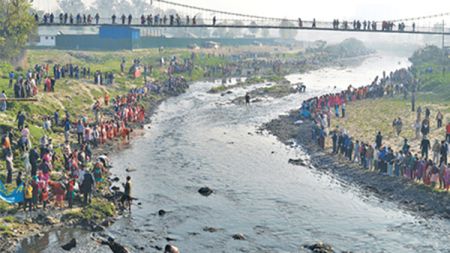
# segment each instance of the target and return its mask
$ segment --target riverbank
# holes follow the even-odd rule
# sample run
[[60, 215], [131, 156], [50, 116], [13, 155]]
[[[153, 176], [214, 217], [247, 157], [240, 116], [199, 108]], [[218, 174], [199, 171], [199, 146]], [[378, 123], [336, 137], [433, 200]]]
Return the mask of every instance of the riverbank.
[[274, 135], [282, 142], [287, 145], [293, 145], [298, 144], [309, 154], [309, 158], [299, 159], [293, 157], [290, 163], [303, 166], [308, 166], [312, 169], [316, 169], [329, 174], [336, 175], [347, 183], [356, 185], [362, 190], [362, 194], [374, 194], [379, 197], [381, 202], [385, 199], [397, 203], [399, 207], [416, 213], [426, 218], [434, 215], [445, 218], [450, 218], [450, 206], [448, 206], [450, 199], [450, 195], [446, 192], [440, 192], [434, 191], [429, 187], [411, 181], [401, 177], [391, 177], [363, 169], [358, 165], [336, 155], [331, 154], [330, 149], [322, 150], [317, 146], [316, 142], [312, 140], [311, 136], [312, 122], [306, 121], [301, 124], [295, 124], [300, 118], [297, 111], [291, 111], [289, 115], [281, 116], [264, 125], [263, 129]]
[[[84, 79], [80, 80], [66, 79], [58, 81], [55, 93], [41, 93], [37, 96], [41, 101], [31, 107], [21, 106], [14, 106], [6, 115], [6, 121], [11, 130], [15, 128], [14, 117], [18, 110], [24, 109], [30, 116], [30, 124], [34, 130], [32, 134], [33, 138], [31, 143], [36, 143], [44, 134], [48, 134], [57, 143], [63, 143], [62, 129], [56, 129], [52, 132], [46, 132], [42, 130], [40, 115], [51, 115], [55, 108], [67, 108], [72, 115], [79, 116], [81, 111], [89, 118], [94, 117], [90, 107], [98, 97], [103, 97], [103, 93], [109, 93], [111, 97], [118, 95], [122, 95], [129, 89], [142, 87], [143, 78], [131, 78], [126, 74], [117, 73], [116, 85], [109, 86], [102, 86], [91, 84], [91, 80]], [[109, 184], [104, 187], [105, 192], [98, 198], [94, 200], [92, 205], [85, 209], [77, 208], [61, 212], [47, 213], [40, 217], [17, 219], [13, 222], [7, 222], [7, 227], [5, 230], [5, 241], [12, 242], [33, 234], [38, 234], [50, 229], [60, 226], [82, 226], [89, 229], [104, 229], [102, 224], [109, 224], [113, 221], [107, 217], [115, 217], [117, 206], [113, 208], [108, 202], [112, 194], [109, 190]], [[149, 93], [149, 97], [142, 101], [142, 104], [150, 105], [150, 110], [154, 110], [161, 101], [174, 94], [163, 95], [154, 93]], [[109, 142], [96, 151], [96, 154], [101, 154], [106, 152], [110, 154], [116, 146], [118, 142]], [[165, 74], [165, 68], [160, 67], [158, 71], [152, 73], [152, 79], [155, 81], [164, 82]], [[120, 61], [116, 59], [106, 66], [119, 66]], [[197, 80], [197, 78], [206, 76], [203, 74], [196, 76], [190, 76], [188, 80]], [[70, 57], [88, 57], [85, 55], [71, 54]], [[57, 162], [58, 167], [63, 166], [61, 160]], [[94, 57], [88, 61], [95, 61], [99, 60]], [[16, 161], [20, 170], [21, 161]], [[64, 94], [74, 94], [77, 96], [72, 97]], [[99, 62], [95, 68], [102, 68]], [[116, 67], [112, 67], [114, 72], [118, 72]], [[46, 62], [45, 57], [38, 60]], [[20, 236], [13, 238], [15, 234], [20, 234]], [[14, 212], [21, 212], [17, 208]], [[86, 222], [86, 220], [95, 220], [91, 222]], [[211, 58], [220, 60], [220, 57]], [[51, 52], [46, 58], [52, 56]], [[147, 121], [149, 118], [149, 113], [147, 113]], [[184, 73], [178, 73], [178, 77]], [[139, 128], [140, 124], [135, 127]], [[94, 153], [93, 157], [97, 157]], [[8, 233], [11, 231], [15, 233]]]
[[[387, 199], [396, 203], [404, 209], [412, 211], [426, 218], [434, 216], [450, 218], [450, 210], [447, 206], [450, 196], [446, 190], [436, 187], [429, 182], [431, 172], [419, 172], [423, 169], [414, 168], [414, 174], [415, 180], [408, 176], [409, 167], [402, 168], [402, 172], [396, 171], [400, 176], [394, 177], [385, 175], [389, 172], [381, 173], [381, 168], [371, 171], [339, 155], [333, 154], [331, 147], [331, 138], [325, 138], [325, 150], [318, 147], [317, 140], [311, 139], [313, 124], [309, 119], [302, 119], [298, 111], [291, 111], [288, 116], [282, 116], [268, 123], [263, 127], [285, 144], [297, 143], [310, 153], [310, 161], [294, 159], [289, 162], [297, 165], [308, 166], [334, 174], [351, 184], [355, 184], [365, 191], [373, 192], [382, 199]], [[383, 146], [392, 148], [395, 152], [402, 149], [405, 139], [409, 140], [409, 150], [413, 155], [419, 153], [421, 137], [417, 138], [415, 131], [412, 126], [416, 120], [417, 114], [411, 111], [411, 101], [397, 95], [389, 95], [389, 89], [389, 85], [377, 84], [370, 86], [372, 93], [365, 94], [360, 98], [354, 97], [351, 102], [346, 101], [346, 113], [344, 118], [339, 117], [331, 116], [331, 125], [327, 127], [330, 133], [335, 130], [340, 137], [350, 136], [354, 142], [359, 141], [372, 145], [375, 141], [376, 132], [381, 131], [383, 138]], [[438, 97], [442, 96], [436, 91], [443, 85], [437, 84], [433, 85], [429, 83], [446, 77], [445, 73], [434, 74], [426, 73], [429, 66], [422, 61], [433, 59], [432, 54], [426, 53], [431, 49], [427, 48], [418, 51], [421, 57], [419, 57], [417, 51], [411, 59], [414, 65], [410, 68], [413, 73], [420, 73], [422, 79], [418, 85], [421, 89], [416, 95], [416, 109], [420, 106], [424, 115], [426, 107], [431, 110], [430, 123], [430, 131], [427, 135], [433, 145], [435, 139], [440, 141], [445, 139], [445, 127], [449, 114], [448, 104]], [[391, 123], [400, 116], [403, 122], [402, 132], [397, 136]], [[444, 122], [444, 127], [438, 128], [435, 118], [438, 111], [443, 114]], [[373, 92], [381, 87], [384, 96]], [[311, 111], [321, 110], [314, 105]], [[347, 96], [353, 92], [345, 91]], [[422, 60], [419, 65], [418, 57]]]
[[[99, 116], [101, 124], [116, 121], [118, 118], [114, 109], [115, 103], [127, 98], [127, 105], [135, 114], [132, 121], [130, 116], [125, 128], [132, 130], [131, 138], [140, 136], [139, 129], [150, 122], [151, 117], [160, 103], [168, 98], [184, 92], [188, 88], [180, 80], [168, 81], [165, 76], [165, 68], [160, 68], [152, 72], [153, 76], [149, 78], [150, 82], [160, 86], [162, 90], [156, 92], [144, 87], [144, 77], [136, 78], [116, 70], [120, 64], [119, 58], [125, 55], [119, 54], [111, 59], [109, 64], [92, 66], [90, 62], [99, 60], [96, 54], [87, 60], [88, 55], [76, 54], [70, 52], [40, 51], [33, 51], [29, 56], [30, 65], [41, 64], [66, 64], [73, 61], [79, 63], [80, 73], [80, 78], [68, 77], [57, 80], [53, 92], [45, 92], [38, 86], [38, 93], [33, 97], [37, 100], [32, 104], [14, 103], [8, 103], [7, 111], [0, 114], [2, 120], [1, 129], [4, 137], [6, 132], [10, 132], [12, 137], [11, 141], [14, 158], [13, 178], [16, 178], [18, 172], [22, 172], [25, 181], [30, 179], [29, 171], [25, 169], [19, 142], [21, 134], [16, 128], [15, 123], [18, 112], [23, 112], [25, 116], [25, 123], [30, 129], [29, 141], [36, 146], [41, 142], [44, 136], [54, 142], [52, 171], [50, 177], [52, 181], [65, 184], [67, 166], [64, 162], [63, 156], [64, 130], [62, 124], [55, 124], [53, 114], [58, 110], [72, 116], [76, 120], [70, 123], [75, 125], [78, 120], [84, 120], [88, 122], [85, 127], [96, 125], [93, 104], [100, 103]], [[35, 236], [39, 237], [48, 231], [64, 227], [79, 227], [92, 231], [102, 231], [114, 222], [115, 217], [121, 213], [118, 203], [121, 195], [118, 189], [110, 189], [113, 181], [117, 183], [120, 179], [116, 178], [112, 179], [108, 168], [107, 173], [102, 175], [103, 182], [98, 182], [90, 204], [85, 207], [80, 206], [82, 202], [80, 194], [74, 195], [74, 208], [55, 208], [52, 200], [47, 207], [44, 211], [40, 205], [32, 212], [23, 212], [21, 207], [16, 205], [10, 205], [5, 202], [0, 202], [1, 226], [0, 249], [4, 252], [15, 252], [17, 243], [25, 238]], [[91, 170], [97, 157], [105, 154], [110, 155], [120, 149], [127, 148], [130, 140], [126, 142], [122, 134], [118, 135], [114, 134], [105, 139], [104, 143], [92, 149], [91, 161], [78, 164]], [[81, 70], [89, 65], [96, 68], [115, 73], [115, 82], [104, 85], [92, 84], [93, 72], [88, 78]], [[0, 69], [0, 85], [7, 93], [9, 97], [13, 96], [11, 87], [8, 87], [8, 73], [14, 71], [16, 76], [25, 75], [20, 67], [14, 70], [8, 65], [2, 65]], [[81, 149], [72, 138], [76, 137], [76, 127], [72, 125], [70, 144], [72, 150]], [[145, 111], [145, 117], [138, 120], [137, 110], [141, 105]], [[51, 129], [42, 128], [47, 116], [50, 120]], [[56, 54], [60, 54], [60, 61], [56, 62], [51, 58]], [[8, 190], [14, 189], [15, 184], [5, 184]], [[3, 172], [0, 178], [4, 183], [6, 178]], [[34, 66], [29, 73], [38, 73]], [[193, 75], [189, 76], [193, 79], [200, 78]], [[132, 61], [133, 53], [128, 59]], [[0, 169], [6, 171], [2, 164]], [[66, 60], [67, 55], [72, 58]], [[49, 198], [53, 200], [53, 193]]]

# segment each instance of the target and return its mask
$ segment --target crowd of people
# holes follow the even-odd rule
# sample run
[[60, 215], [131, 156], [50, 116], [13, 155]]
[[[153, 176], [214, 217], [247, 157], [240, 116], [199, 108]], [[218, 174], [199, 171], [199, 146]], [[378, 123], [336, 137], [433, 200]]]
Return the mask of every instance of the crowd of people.
[[[178, 14], [163, 15], [161, 14], [150, 14], [146, 15], [142, 14], [140, 17], [136, 18], [131, 14], [123, 14], [119, 16], [113, 14], [110, 18], [112, 24], [131, 25], [154, 26], [171, 26], [190, 25], [194, 26], [198, 24], [197, 16], [191, 17], [188, 15], [182, 17]], [[381, 31], [395, 31], [394, 27], [397, 26], [397, 30], [403, 32], [406, 28], [406, 24], [403, 22], [395, 23], [391, 21], [381, 21], [379, 25], [376, 21], [364, 20], [362, 21], [358, 20], [348, 21], [344, 20], [334, 19], [332, 22], [332, 28], [336, 30], [342, 29], [345, 30], [354, 29], [352, 30], [377, 31], [381, 25]], [[38, 23], [46, 24], [50, 25], [54, 24], [75, 25], [87, 25], [94, 24], [98, 25], [100, 21], [100, 17], [98, 13], [94, 15], [88, 14], [81, 14], [79, 13], [75, 15], [68, 13], [60, 13], [56, 21], [54, 13], [45, 13], [40, 20], [39, 14], [34, 14], [35, 20]], [[305, 21], [298, 17], [298, 27], [303, 28], [305, 25]], [[315, 17], [313, 20], [309, 22], [312, 28], [317, 28]], [[211, 21], [211, 22], [214, 27], [217, 23], [217, 19], [215, 15]], [[416, 32], [416, 25], [414, 21], [411, 25], [411, 31]]]
[[[152, 25], [168, 25], [172, 26], [177, 25], [197, 25], [197, 16], [190, 17], [189, 14], [182, 18], [179, 14], [174, 14], [166, 15], [156, 14], [142, 15], [138, 18], [134, 18], [132, 14], [122, 14], [120, 17], [115, 14], [111, 15], [111, 24], [134, 25], [138, 24], [151, 26]], [[94, 15], [90, 14], [83, 14], [61, 13], [57, 16], [52, 13], [46, 13], [41, 16], [36, 12], [34, 15], [35, 22], [47, 25], [83, 25], [100, 24], [101, 19], [98, 13]], [[212, 20], [214, 26], [216, 23], [216, 19], [214, 16]]]
[[[33, 140], [28, 123], [36, 123], [36, 115], [29, 115], [22, 110], [16, 115], [17, 128], [8, 130], [2, 134], [1, 139], [3, 159], [7, 167], [6, 184], [11, 184], [15, 174], [17, 187], [23, 184], [24, 194], [24, 201], [21, 205], [31, 211], [39, 207], [46, 208], [50, 205], [54, 208], [72, 207], [77, 199], [83, 205], [87, 205], [91, 199], [91, 195], [96, 191], [98, 184], [103, 184], [108, 173], [109, 163], [106, 155], [95, 155], [95, 149], [109, 142], [120, 139], [125, 143], [129, 141], [130, 135], [133, 131], [132, 126], [145, 124], [145, 109], [140, 103], [151, 91], [159, 94], [178, 95], [188, 87], [187, 81], [181, 76], [174, 74], [191, 71], [193, 67], [192, 61], [188, 59], [180, 63], [173, 57], [167, 67], [168, 79], [160, 83], [147, 81], [144, 86], [130, 89], [128, 93], [122, 96], [111, 97], [108, 93], [96, 98], [92, 108], [93, 117], [89, 117], [87, 112], [72, 116], [67, 109], [63, 112], [58, 109], [51, 115], [38, 115], [42, 120], [42, 127], [44, 135], [38, 140]], [[37, 65], [26, 73], [24, 77], [13, 72], [10, 73], [10, 86], [19, 87], [14, 89], [17, 97], [36, 95], [38, 90], [49, 92], [54, 91], [56, 80], [63, 78], [91, 78], [91, 69], [73, 64], [54, 64], [53, 69], [47, 64]], [[95, 84], [114, 84], [114, 74], [107, 72], [103, 75], [99, 70], [93, 74]], [[134, 59], [129, 74], [144, 68], [144, 72], [150, 72], [153, 66], [142, 64], [139, 59]], [[129, 208], [131, 203], [131, 196], [127, 195], [131, 190], [129, 186], [125, 188], [124, 196], [121, 200], [123, 207], [127, 202]], [[48, 136], [61, 133], [62, 143], [57, 144]], [[121, 72], [125, 71], [126, 61], [122, 60], [120, 66]], [[1, 109], [6, 111], [6, 102], [2, 100]], [[22, 167], [25, 169], [19, 172], [15, 167]], [[22, 161], [18, 165], [17, 160]], [[20, 158], [15, 159], [18, 154]]]
[[[28, 115], [21, 110], [16, 116], [17, 128], [9, 130], [3, 133], [1, 139], [3, 159], [7, 167], [6, 184], [12, 184], [14, 174], [16, 175], [15, 182], [19, 188], [23, 183], [24, 201], [21, 205], [31, 211], [39, 207], [46, 209], [50, 203], [54, 208], [73, 207], [75, 199], [79, 197], [81, 205], [87, 205], [90, 201], [92, 193], [96, 191], [96, 186], [103, 183], [107, 175], [109, 163], [106, 155], [94, 156], [94, 148], [117, 139], [127, 142], [132, 131], [132, 125], [142, 125], [145, 120], [145, 108], [139, 103], [148, 93], [147, 88], [132, 88], [126, 95], [111, 98], [107, 92], [103, 97], [97, 98], [92, 108], [94, 117], [90, 118], [86, 114], [72, 115], [66, 110], [62, 116], [58, 109], [51, 115], [42, 115], [44, 134], [39, 140], [32, 140], [28, 121], [36, 115]], [[36, 65], [35, 72], [28, 75], [26, 81], [20, 82], [25, 78], [19, 78], [16, 83], [35, 83], [39, 78], [43, 70], [47, 75], [49, 71], [48, 65], [44, 67]], [[54, 143], [49, 134], [59, 132], [64, 136], [64, 142], [59, 144]], [[64, 77], [65, 71], [59, 71], [63, 68], [55, 64], [54, 75]], [[45, 85], [43, 89], [49, 91], [53, 91], [54, 87]], [[18, 166], [23, 167], [25, 170], [19, 172], [14, 168]], [[19, 153], [20, 159], [14, 158]], [[21, 164], [17, 164], [17, 160], [21, 160]], [[22, 92], [18, 92], [21, 97]]]
[[[361, 22], [360, 20], [353, 20], [353, 22], [343, 21], [339, 21], [339, 19], [334, 19], [332, 23], [332, 27], [337, 30], [339, 29], [348, 30], [348, 29], [368, 31], [377, 31], [377, 25], [378, 25], [376, 21], [373, 21], [365, 20]], [[406, 26], [404, 22], [401, 22], [397, 24], [393, 23], [395, 22], [387, 21], [382, 21], [381, 24], [381, 31], [394, 31], [394, 26], [398, 26], [398, 31], [405, 31]], [[414, 22], [413, 22], [411, 26], [411, 29], [414, 33], [416, 26]]]
[[[25, 170], [25, 174], [17, 173], [16, 181], [17, 187], [24, 183], [24, 194], [25, 202], [22, 206], [30, 210], [35, 209], [41, 204], [45, 210], [50, 200], [54, 200], [54, 207], [65, 207], [64, 201], [67, 201], [67, 206], [71, 208], [77, 193], [83, 194], [82, 204], [86, 206], [90, 201], [92, 192], [95, 191], [95, 186], [104, 182], [109, 164], [106, 154], [94, 157], [93, 148], [118, 138], [125, 142], [129, 139], [132, 124], [143, 124], [145, 119], [145, 108], [138, 103], [147, 93], [135, 93], [133, 88], [127, 95], [114, 97], [111, 102], [108, 94], [96, 101], [93, 107], [94, 118], [88, 118], [85, 114], [73, 119], [67, 110], [64, 117], [60, 119], [59, 109], [55, 111], [54, 115], [50, 117], [52, 126], [63, 128], [65, 142], [63, 144], [55, 146], [51, 138], [43, 134], [38, 143], [32, 144], [29, 127], [26, 123], [26, 115], [20, 111], [17, 116], [18, 128], [7, 132], [2, 137], [2, 149], [7, 169], [6, 184], [12, 183], [12, 175], [15, 171], [14, 166], [14, 148], [19, 150]], [[110, 118], [99, 114], [102, 110], [105, 114], [112, 113]], [[58, 148], [62, 149], [60, 153], [55, 152]], [[76, 134], [76, 138], [71, 138], [71, 134]], [[29, 178], [23, 182], [23, 176]], [[62, 163], [62, 168], [57, 167]]]
[[[364, 168], [390, 176], [400, 176], [442, 189], [450, 190], [450, 168], [447, 160], [449, 148], [450, 122], [446, 127], [446, 136], [440, 141], [436, 139], [433, 144], [429, 140], [431, 113], [430, 108], [425, 108], [424, 116], [422, 116], [422, 108], [418, 107], [416, 111], [416, 122], [414, 126], [416, 130], [416, 138], [420, 140], [420, 154], [413, 154], [409, 141], [405, 137], [401, 150], [396, 150], [384, 143], [382, 133], [378, 132], [373, 142], [365, 140], [355, 140], [345, 128], [331, 127], [332, 107], [336, 117], [346, 117], [345, 107], [347, 103], [358, 100], [388, 96], [404, 93], [414, 87], [406, 74], [408, 70], [403, 69], [394, 72], [389, 76], [380, 79], [376, 78], [372, 84], [356, 88], [350, 87], [346, 90], [339, 93], [334, 93], [312, 98], [303, 102], [300, 113], [304, 118], [309, 118], [313, 120], [312, 131], [312, 138], [320, 148], [325, 150], [328, 136], [331, 140], [331, 147], [332, 153], [359, 164]], [[400, 136], [403, 124], [401, 118], [396, 118], [392, 125], [396, 134]], [[439, 110], [436, 114], [436, 128], [442, 128], [443, 115]]]

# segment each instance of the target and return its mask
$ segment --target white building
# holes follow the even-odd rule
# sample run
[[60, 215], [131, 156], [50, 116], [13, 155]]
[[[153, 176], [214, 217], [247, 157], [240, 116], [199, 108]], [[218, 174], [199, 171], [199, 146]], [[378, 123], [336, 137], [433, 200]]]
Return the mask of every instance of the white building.
[[41, 47], [55, 47], [56, 45], [56, 36], [54, 35], [39, 35], [39, 36], [38, 40], [34, 43], [33, 42], [34, 46]]

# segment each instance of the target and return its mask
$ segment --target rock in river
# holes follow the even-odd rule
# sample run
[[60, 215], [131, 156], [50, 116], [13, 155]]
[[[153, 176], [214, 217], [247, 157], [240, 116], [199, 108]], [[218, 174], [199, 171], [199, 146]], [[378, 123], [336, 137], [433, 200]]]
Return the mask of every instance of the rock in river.
[[333, 253], [335, 252], [332, 247], [331, 245], [325, 244], [323, 242], [319, 242], [311, 245], [304, 245], [304, 248], [306, 248], [310, 250], [315, 253]]
[[67, 251], [70, 251], [71, 249], [76, 247], [76, 239], [72, 239], [70, 242], [62, 246], [61, 245], [62, 249], [63, 249]]
[[235, 234], [231, 237], [235, 240], [245, 240], [246, 239], [244, 235], [240, 233], [239, 234]]
[[198, 190], [198, 191], [201, 195], [206, 196], [208, 196], [213, 193], [213, 190], [208, 187], [203, 187]]
[[300, 158], [301, 159], [289, 159], [288, 162], [294, 165], [306, 166], [307, 165], [305, 161], [304, 160]]
[[179, 249], [176, 247], [172, 245], [168, 244], [165, 246], [164, 253], [179, 253]]

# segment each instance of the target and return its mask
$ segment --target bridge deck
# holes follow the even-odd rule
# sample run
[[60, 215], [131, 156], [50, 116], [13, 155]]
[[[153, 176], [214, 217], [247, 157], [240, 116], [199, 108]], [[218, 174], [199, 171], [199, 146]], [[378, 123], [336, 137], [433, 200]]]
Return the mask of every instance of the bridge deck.
[[146, 28], [226, 28], [249, 29], [280, 29], [301, 30], [318, 31], [341, 32], [380, 33], [401, 34], [415, 34], [438, 35], [450, 35], [450, 31], [447, 30], [443, 32], [441, 31], [435, 31], [431, 28], [417, 28], [415, 31], [411, 30], [406, 30], [402, 31], [396, 30], [385, 30], [377, 29], [379, 30], [347, 29], [337, 29], [325, 27], [314, 27], [298, 26], [291, 26], [269, 25], [238, 25], [218, 24], [214, 25], [210, 24], [201, 24], [193, 25], [189, 24], [171, 25], [166, 25], [162, 24], [154, 25], [131, 24], [129, 25], [105, 23], [99, 24], [91, 23], [93, 24], [79, 24], [43, 23], [39, 23], [38, 26], [57, 27], [95, 27], [105, 25], [123, 26], [141, 28], [145, 27]]

